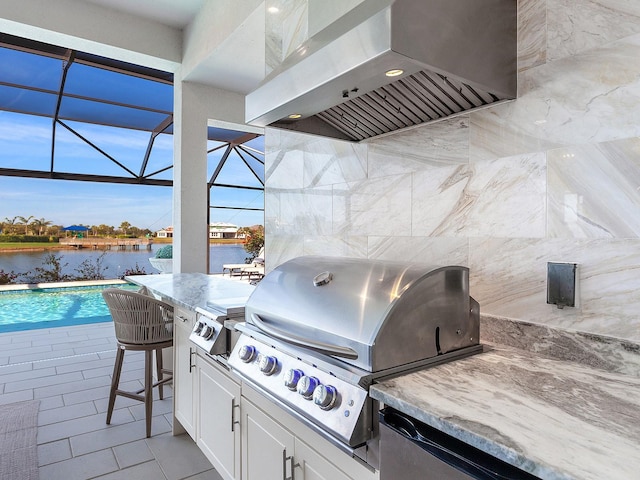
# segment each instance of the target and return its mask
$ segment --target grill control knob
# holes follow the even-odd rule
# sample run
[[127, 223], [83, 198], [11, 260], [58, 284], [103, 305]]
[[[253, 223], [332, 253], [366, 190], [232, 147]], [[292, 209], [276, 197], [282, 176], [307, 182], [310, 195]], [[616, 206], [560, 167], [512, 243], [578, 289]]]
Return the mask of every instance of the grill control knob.
[[330, 385], [318, 385], [315, 389], [313, 393], [313, 400], [314, 404], [318, 405], [321, 409], [326, 410], [330, 410], [335, 406], [338, 397], [336, 388]]
[[196, 334], [200, 334], [205, 324], [202, 322], [198, 322], [197, 327], [196, 325], [195, 332]]
[[274, 374], [277, 366], [277, 360], [274, 356], [262, 355], [262, 354], [258, 356], [258, 362], [259, 368], [261, 372], [268, 376]]
[[295, 369], [290, 369], [286, 374], [284, 383], [287, 388], [292, 391], [296, 391], [299, 381], [304, 375], [303, 370]]
[[215, 332], [215, 329], [212, 327], [207, 325], [203, 330], [201, 334], [201, 335], [204, 339], [208, 340], [212, 337]]
[[298, 393], [308, 400], [312, 400], [314, 390], [318, 386], [319, 382], [317, 378], [310, 376], [302, 376], [298, 383], [297, 389]]
[[256, 348], [251, 345], [244, 345], [239, 349], [238, 354], [239, 358], [245, 363], [249, 363], [253, 361], [256, 355]]

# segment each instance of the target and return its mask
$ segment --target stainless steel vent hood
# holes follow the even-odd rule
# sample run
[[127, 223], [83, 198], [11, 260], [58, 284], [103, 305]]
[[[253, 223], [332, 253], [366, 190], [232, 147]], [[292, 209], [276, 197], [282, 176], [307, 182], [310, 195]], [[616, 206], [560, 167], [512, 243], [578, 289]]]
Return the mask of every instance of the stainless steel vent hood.
[[[246, 97], [246, 122], [258, 126], [271, 126], [348, 140], [357, 141], [515, 97], [517, 84], [516, 41], [516, 0], [367, 0], [304, 43]], [[391, 70], [403, 70], [402, 74], [393, 78], [384, 74]], [[289, 115], [300, 115], [299, 119], [290, 119]]]

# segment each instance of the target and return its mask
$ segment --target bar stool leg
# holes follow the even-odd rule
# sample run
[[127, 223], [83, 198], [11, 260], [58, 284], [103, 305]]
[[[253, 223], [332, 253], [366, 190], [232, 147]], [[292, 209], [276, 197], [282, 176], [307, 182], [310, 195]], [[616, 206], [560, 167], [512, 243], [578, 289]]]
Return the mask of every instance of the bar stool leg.
[[163, 368], [162, 349], [156, 349], [155, 353], [156, 357], [156, 367], [158, 380], [159, 386], [158, 384], [159, 398], [161, 400], [163, 400], [163, 383], [160, 382], [163, 380]]
[[152, 407], [153, 397], [152, 391], [153, 381], [152, 375], [153, 355], [153, 350], [151, 349], [145, 351], [145, 397], [144, 401], [145, 405], [146, 429], [146, 436], [148, 439], [151, 435]]
[[106, 424], [110, 424], [114, 406], [115, 402], [117, 389], [118, 389], [123, 361], [125, 350], [122, 346], [118, 345], [112, 378], [107, 413]]

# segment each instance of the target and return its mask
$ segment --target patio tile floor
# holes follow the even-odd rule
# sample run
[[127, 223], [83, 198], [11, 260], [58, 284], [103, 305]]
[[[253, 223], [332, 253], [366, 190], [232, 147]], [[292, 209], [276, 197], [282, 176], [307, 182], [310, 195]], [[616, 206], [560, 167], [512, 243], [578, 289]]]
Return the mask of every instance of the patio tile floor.
[[[171, 432], [172, 392], [170, 387], [165, 387], [165, 400], [158, 400], [156, 388], [153, 409], [152, 438], [145, 438], [144, 408], [142, 403], [122, 397], [117, 398], [111, 425], [105, 425], [108, 396], [116, 346], [112, 323], [96, 324], [6, 333], [0, 334], [0, 404], [35, 399], [41, 400], [38, 422], [38, 457], [41, 480], [135, 479], [140, 480], [219, 480], [222, 479], [188, 435], [173, 436]], [[142, 388], [144, 359], [142, 352], [126, 352], [121, 380], [122, 388], [135, 389]]]

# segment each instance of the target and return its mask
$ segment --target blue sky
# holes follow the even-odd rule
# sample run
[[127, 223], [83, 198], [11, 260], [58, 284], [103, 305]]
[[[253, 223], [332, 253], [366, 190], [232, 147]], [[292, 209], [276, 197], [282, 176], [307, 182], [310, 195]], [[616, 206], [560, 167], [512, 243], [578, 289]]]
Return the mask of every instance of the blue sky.
[[[139, 228], [155, 231], [172, 224], [172, 188], [159, 186], [129, 185], [0, 176], [0, 220], [17, 216], [43, 218], [57, 225], [83, 224], [90, 225], [106, 224], [118, 227], [124, 220]], [[0, 167], [48, 170], [50, 165], [51, 133], [51, 118], [0, 111]], [[119, 128], [68, 122], [71, 126], [125, 166], [137, 172], [149, 139], [149, 133]], [[121, 168], [63, 128], [58, 127], [56, 134], [56, 151], [55, 170], [80, 173], [115, 175], [125, 173]], [[262, 192], [225, 189], [214, 192], [212, 204], [262, 208]], [[241, 226], [264, 224], [262, 212], [218, 209], [211, 212], [211, 222], [229, 222]], [[230, 158], [218, 179], [221, 183], [256, 185], [249, 171], [238, 158]], [[147, 171], [154, 172], [172, 163], [172, 135], [160, 135], [156, 141]], [[208, 173], [212, 172], [223, 150], [210, 155]], [[172, 174], [170, 170], [156, 177], [170, 179]], [[210, 141], [210, 147], [217, 144]]]
[[1, 218], [12, 218], [16, 216], [44, 218], [56, 225], [67, 226], [73, 224], [98, 225], [105, 224], [117, 227], [124, 221], [143, 229], [148, 228], [155, 231], [172, 224], [172, 188], [149, 186], [106, 184], [71, 181], [7, 177], [0, 176], [0, 190], [2, 194]]

